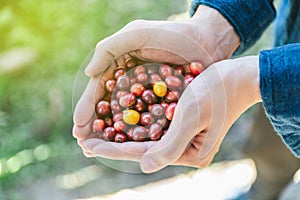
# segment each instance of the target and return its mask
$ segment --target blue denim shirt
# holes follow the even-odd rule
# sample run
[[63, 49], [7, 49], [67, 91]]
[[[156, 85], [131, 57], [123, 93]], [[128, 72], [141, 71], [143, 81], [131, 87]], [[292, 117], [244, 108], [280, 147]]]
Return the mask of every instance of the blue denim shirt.
[[275, 129], [279, 134], [283, 140], [296, 156], [300, 157], [300, 44], [290, 44], [270, 50], [261, 51], [259, 59], [260, 65], [260, 87], [264, 108]]
[[[271, 50], [261, 51], [259, 56], [260, 70], [260, 88], [264, 109], [274, 128], [294, 154], [296, 156], [300, 158], [300, 43], [281, 46]], [[273, 4], [273, 0], [193, 0], [190, 14], [193, 15], [198, 6], [202, 4], [216, 9], [231, 23], [240, 37], [241, 43], [235, 54], [239, 54], [247, 49], [257, 41], [270, 23], [274, 20], [276, 13]], [[297, 30], [293, 32], [287, 28], [287, 31], [277, 31], [276, 34], [280, 33], [281, 39], [277, 41], [276, 45], [282, 45], [289, 42], [298, 42], [294, 39], [300, 37], [300, 12], [298, 9], [297, 20], [291, 27]], [[300, 7], [298, 0], [289, 2], [296, 2], [297, 6]], [[286, 23], [285, 20], [280, 22]]]

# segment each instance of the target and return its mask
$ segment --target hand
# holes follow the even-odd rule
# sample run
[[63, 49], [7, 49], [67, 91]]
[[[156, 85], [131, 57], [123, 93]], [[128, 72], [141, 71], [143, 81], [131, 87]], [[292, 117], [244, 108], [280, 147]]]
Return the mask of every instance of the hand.
[[256, 103], [261, 101], [259, 86], [259, 65], [257, 56], [251, 56], [242, 58], [222, 61], [214, 64], [197, 77], [193, 81], [185, 90], [177, 105], [172, 122], [167, 133], [158, 142], [128, 142], [120, 144], [114, 143], [106, 143], [97, 139], [90, 139], [85, 141], [84, 146], [93, 156], [102, 156], [117, 159], [135, 160], [140, 162], [142, 170], [147, 173], [154, 172], [168, 165], [177, 165], [199, 167], [207, 166], [211, 162], [218, 150], [226, 134], [231, 126], [239, 117], [244, 112], [251, 106]]
[[211, 66], [195, 79], [191, 83], [184, 92], [177, 105], [172, 122], [167, 133], [154, 145], [145, 152], [141, 158], [140, 163], [144, 172], [154, 172], [168, 165], [178, 165], [198, 167], [204, 167], [211, 163], [229, 129], [238, 118], [244, 112], [251, 106], [261, 100], [259, 85], [259, 65], [257, 56], [251, 56], [232, 60], [227, 60], [216, 63]]
[[[232, 26], [214, 9], [200, 5], [194, 17], [189, 20], [180, 22], [168, 21], [146, 21], [140, 20], [132, 22], [116, 33], [98, 43], [94, 56], [86, 69], [86, 73], [91, 76], [90, 80], [87, 87], [77, 105], [74, 114], [74, 120], [73, 135], [77, 138], [79, 143], [83, 148], [85, 155], [90, 156], [100, 155], [98, 150], [97, 154], [82, 144], [86, 144], [90, 141], [94, 141], [95, 145], [104, 147], [110, 144], [101, 140], [91, 139], [87, 139], [94, 137], [91, 132], [90, 123], [95, 116], [95, 104], [105, 95], [103, 87], [105, 81], [111, 77], [116, 66], [115, 59], [118, 65], [124, 65], [127, 59], [136, 58], [141, 60], [155, 62], [165, 62], [178, 64], [182, 64], [198, 60], [202, 62], [206, 67], [215, 62], [229, 57], [239, 45], [239, 38], [236, 34]], [[104, 156], [114, 158], [117, 154], [110, 151], [111, 155], [101, 154]], [[142, 154], [136, 155], [131, 158], [138, 160]], [[129, 151], [127, 158], [131, 156]], [[117, 146], [124, 144], [113, 144]], [[124, 159], [127, 157], [122, 154]]]

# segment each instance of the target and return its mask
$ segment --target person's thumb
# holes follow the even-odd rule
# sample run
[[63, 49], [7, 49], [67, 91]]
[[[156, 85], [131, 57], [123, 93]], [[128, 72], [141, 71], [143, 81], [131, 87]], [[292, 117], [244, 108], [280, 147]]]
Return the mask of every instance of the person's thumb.
[[143, 172], [147, 173], [151, 173], [159, 170], [173, 163], [180, 158], [180, 157], [189, 146], [192, 140], [202, 127], [201, 128], [199, 122], [200, 120], [200, 106], [197, 105], [197, 101], [198, 97], [196, 91], [191, 87], [187, 87], [187, 88], [182, 95], [183, 98], [180, 99], [174, 113], [174, 116], [167, 133], [151, 148], [146, 152], [145, 152], [140, 161], [141, 168]]

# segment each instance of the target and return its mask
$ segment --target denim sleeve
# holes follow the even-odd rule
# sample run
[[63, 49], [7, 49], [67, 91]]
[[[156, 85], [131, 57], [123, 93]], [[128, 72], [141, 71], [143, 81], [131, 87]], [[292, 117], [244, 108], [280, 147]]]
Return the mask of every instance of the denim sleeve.
[[253, 45], [261, 36], [264, 31], [268, 26], [274, 19], [276, 15], [276, 12], [272, 2], [274, 0], [193, 0], [191, 7], [190, 14], [193, 15], [200, 4], [202, 4], [213, 8], [219, 11], [233, 26], [240, 37], [241, 43], [238, 49], [236, 50], [235, 55], [237, 55], [243, 52]]
[[272, 50], [265, 50], [260, 52], [259, 60], [260, 68], [260, 87], [263, 104], [266, 113], [272, 124], [285, 143], [296, 156], [300, 158], [300, 43], [296, 44], [292, 44], [276, 48]]

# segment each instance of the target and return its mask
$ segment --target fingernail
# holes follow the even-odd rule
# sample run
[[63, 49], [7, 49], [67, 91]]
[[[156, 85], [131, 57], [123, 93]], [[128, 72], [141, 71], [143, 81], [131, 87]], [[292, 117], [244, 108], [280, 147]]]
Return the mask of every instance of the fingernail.
[[140, 162], [141, 166], [141, 170], [145, 173], [152, 173], [157, 171], [160, 170], [156, 168], [158, 168], [157, 163], [154, 162], [153, 159], [152, 159], [148, 157], [142, 157], [141, 161]]

